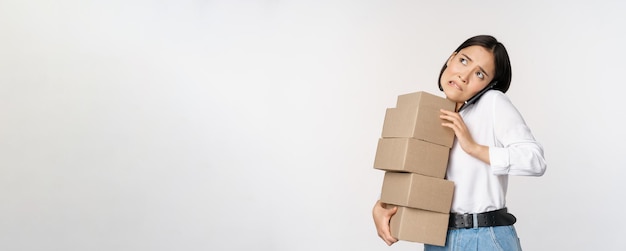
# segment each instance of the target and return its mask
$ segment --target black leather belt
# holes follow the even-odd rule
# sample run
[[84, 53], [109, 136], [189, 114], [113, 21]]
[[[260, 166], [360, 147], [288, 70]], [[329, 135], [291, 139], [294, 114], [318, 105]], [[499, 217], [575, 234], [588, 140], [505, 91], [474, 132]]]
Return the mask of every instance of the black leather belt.
[[513, 225], [516, 221], [516, 217], [507, 212], [507, 208], [497, 210], [483, 213], [473, 214], [462, 214], [450, 213], [449, 224], [449, 229], [462, 229], [469, 228], [480, 227], [503, 226]]

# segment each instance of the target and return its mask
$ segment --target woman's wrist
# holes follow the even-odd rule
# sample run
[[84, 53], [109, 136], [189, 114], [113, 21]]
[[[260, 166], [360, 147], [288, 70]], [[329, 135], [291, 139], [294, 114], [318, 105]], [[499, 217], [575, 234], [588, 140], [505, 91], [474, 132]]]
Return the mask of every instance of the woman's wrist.
[[488, 164], [490, 164], [489, 153], [489, 147], [484, 145], [476, 144], [468, 154]]

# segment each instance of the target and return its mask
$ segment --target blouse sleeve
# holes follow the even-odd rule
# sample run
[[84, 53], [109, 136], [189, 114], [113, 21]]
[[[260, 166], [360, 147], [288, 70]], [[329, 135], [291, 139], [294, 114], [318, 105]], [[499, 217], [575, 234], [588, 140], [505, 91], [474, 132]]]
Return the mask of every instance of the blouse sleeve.
[[496, 144], [495, 146], [490, 146], [489, 150], [491, 167], [495, 175], [503, 175], [540, 176], [544, 174], [547, 166], [544, 156], [543, 147], [535, 139], [520, 113], [505, 95], [496, 95], [493, 101], [494, 129]]

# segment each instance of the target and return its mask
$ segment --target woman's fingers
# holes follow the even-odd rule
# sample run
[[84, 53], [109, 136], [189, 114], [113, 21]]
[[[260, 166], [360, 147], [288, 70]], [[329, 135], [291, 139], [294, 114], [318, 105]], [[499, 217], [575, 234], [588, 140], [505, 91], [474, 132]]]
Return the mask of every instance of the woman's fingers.
[[[391, 235], [390, 226], [389, 224], [385, 224], [384, 227], [384, 233], [385, 235], [383, 239], [384, 239], [387, 244], [387, 245], [391, 245], [399, 240]], [[397, 206], [393, 206], [392, 208], [388, 209], [387, 210], [388, 216], [387, 218], [391, 219], [391, 218], [397, 211]]]
[[391, 235], [389, 223], [392, 216], [397, 212], [397, 206], [389, 207], [385, 203], [377, 202], [374, 208], [373, 212], [373, 216], [379, 237], [388, 245], [392, 245], [394, 243], [399, 241]]

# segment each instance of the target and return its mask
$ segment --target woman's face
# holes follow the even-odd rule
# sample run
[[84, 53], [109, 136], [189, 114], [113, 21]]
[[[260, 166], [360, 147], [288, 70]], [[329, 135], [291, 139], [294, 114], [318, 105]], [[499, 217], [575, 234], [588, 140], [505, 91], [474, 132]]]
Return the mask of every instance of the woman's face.
[[495, 75], [495, 65], [493, 53], [481, 46], [474, 45], [465, 48], [456, 53], [452, 54], [447, 63], [447, 67], [444, 71], [441, 77], [440, 82], [444, 92], [447, 98], [457, 103], [457, 110], [462, 104], [488, 85]]

